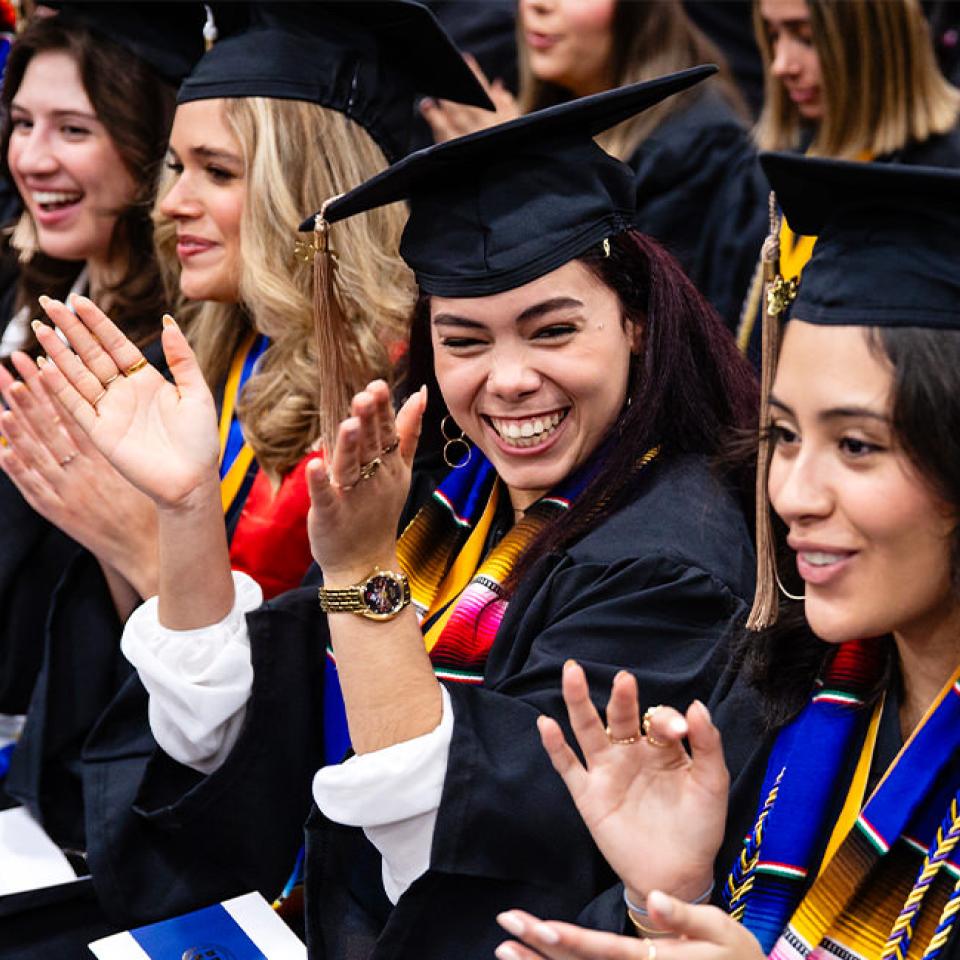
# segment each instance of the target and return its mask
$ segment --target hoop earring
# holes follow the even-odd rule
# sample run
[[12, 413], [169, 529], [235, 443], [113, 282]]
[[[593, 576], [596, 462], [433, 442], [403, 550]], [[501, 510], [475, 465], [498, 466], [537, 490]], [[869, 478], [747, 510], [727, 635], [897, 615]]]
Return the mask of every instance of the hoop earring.
[[788, 592], [781, 582], [778, 571], [774, 570], [774, 575], [777, 586], [785, 598], [795, 601], [805, 601], [805, 594], [795, 595]]
[[[472, 448], [465, 438], [463, 430], [459, 437], [448, 437], [447, 432], [447, 422], [453, 419], [447, 414], [441, 422], [441, 434], [445, 442], [442, 455], [445, 463], [452, 469], [459, 469], [465, 467], [472, 460]], [[450, 453], [450, 449], [460, 443], [465, 449], [465, 455], [461, 456], [459, 462], [455, 461]]]

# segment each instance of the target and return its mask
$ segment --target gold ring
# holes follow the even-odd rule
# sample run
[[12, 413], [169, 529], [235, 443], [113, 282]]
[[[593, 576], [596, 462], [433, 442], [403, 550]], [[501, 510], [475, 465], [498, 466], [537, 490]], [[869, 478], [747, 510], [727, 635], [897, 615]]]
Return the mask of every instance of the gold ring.
[[65, 467], [75, 459], [76, 459], [77, 455], [76, 453], [72, 453], [65, 456], [58, 461], [60, 466]]
[[381, 465], [382, 462], [380, 457], [377, 457], [372, 460], [360, 466], [359, 481], [365, 481], [371, 479], [376, 473]]
[[382, 449], [381, 453], [381, 457], [386, 456], [395, 451], [399, 446], [400, 441], [398, 437], [394, 437], [391, 443]]
[[610, 743], [614, 745], [628, 745], [637, 743], [643, 738], [639, 729], [635, 735], [623, 738], [617, 738], [613, 736], [609, 724], [605, 728], [606, 735]]
[[128, 378], [145, 367], [148, 366], [148, 362], [146, 358], [141, 356], [141, 358], [139, 359], [125, 370], [123, 371], [123, 375]]
[[107, 387], [121, 376], [120, 371], [111, 376], [107, 380], [102, 382], [103, 387]]
[[643, 734], [649, 744], [655, 747], [665, 747], [670, 745], [666, 741], [660, 740], [650, 734], [650, 728], [653, 715], [660, 709], [662, 705], [656, 705], [648, 709], [644, 714], [642, 724], [642, 728]]
[[91, 404], [97, 414], [98, 412], [97, 407], [99, 403], [107, 394], [107, 390], [103, 390], [91, 403]]

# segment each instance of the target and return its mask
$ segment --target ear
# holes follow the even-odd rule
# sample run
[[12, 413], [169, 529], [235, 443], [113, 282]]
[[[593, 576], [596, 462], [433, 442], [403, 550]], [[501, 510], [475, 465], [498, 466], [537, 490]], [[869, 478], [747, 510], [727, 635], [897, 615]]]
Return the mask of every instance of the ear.
[[640, 355], [643, 348], [643, 340], [646, 322], [646, 317], [641, 317], [634, 320], [627, 320], [630, 343], [631, 353], [636, 356]]

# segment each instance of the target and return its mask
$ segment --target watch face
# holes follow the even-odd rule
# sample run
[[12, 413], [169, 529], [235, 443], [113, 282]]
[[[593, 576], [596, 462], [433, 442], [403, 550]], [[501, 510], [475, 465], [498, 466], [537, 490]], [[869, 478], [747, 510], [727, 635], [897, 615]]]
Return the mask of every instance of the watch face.
[[363, 590], [363, 601], [368, 610], [375, 614], [381, 615], [393, 613], [401, 607], [403, 600], [403, 590], [402, 585], [396, 578], [381, 574], [377, 574], [368, 580]]

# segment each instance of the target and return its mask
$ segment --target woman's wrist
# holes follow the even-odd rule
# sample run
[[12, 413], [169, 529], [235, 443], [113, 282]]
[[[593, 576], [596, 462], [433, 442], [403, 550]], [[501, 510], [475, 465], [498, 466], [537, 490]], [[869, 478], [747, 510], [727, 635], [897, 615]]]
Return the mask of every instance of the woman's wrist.
[[[651, 920], [646, 905], [646, 896], [641, 902], [636, 893], [632, 894], [625, 886], [624, 891], [624, 902], [626, 907], [628, 918], [639, 936], [643, 938], [654, 938], [668, 935], [670, 931], [656, 926]], [[714, 882], [711, 877], [708, 885], [702, 889], [701, 893], [693, 897], [689, 897], [673, 894], [675, 898], [693, 905], [700, 905], [709, 902], [714, 889]]]
[[711, 874], [683, 881], [671, 885], [647, 886], [642, 889], [624, 884], [624, 903], [633, 912], [642, 917], [647, 915], [646, 899], [650, 890], [656, 889], [671, 896], [688, 903], [699, 904], [709, 901], [714, 889], [714, 880]]
[[399, 561], [394, 544], [391, 547], [365, 554], [363, 558], [345, 558], [335, 563], [328, 562], [321, 565], [321, 569], [325, 586], [334, 589], [352, 586], [364, 580], [376, 569], [387, 571], [400, 571]]

